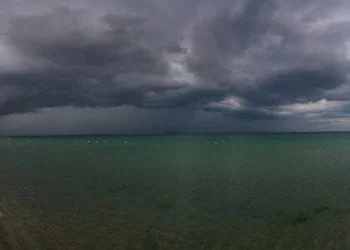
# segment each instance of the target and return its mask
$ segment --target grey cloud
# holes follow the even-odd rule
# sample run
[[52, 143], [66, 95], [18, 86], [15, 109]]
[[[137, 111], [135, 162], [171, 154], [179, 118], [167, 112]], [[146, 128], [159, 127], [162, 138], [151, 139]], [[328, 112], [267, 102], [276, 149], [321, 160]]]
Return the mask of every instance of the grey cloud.
[[[327, 91], [334, 90], [341, 87], [347, 82], [347, 73], [349, 69], [349, 60], [344, 56], [345, 50], [343, 44], [348, 34], [344, 33], [345, 27], [349, 27], [345, 22], [334, 24], [326, 29], [317, 28], [311, 30], [312, 22], [324, 18], [322, 10], [327, 4], [319, 5], [313, 1], [302, 4], [301, 2], [290, 7], [298, 9], [309, 7], [310, 11], [303, 13], [299, 19], [293, 18], [293, 12], [288, 13], [278, 1], [269, 1], [263, 2], [249, 1], [236, 15], [232, 14], [232, 10], [228, 8], [220, 12], [211, 19], [197, 25], [194, 31], [193, 56], [188, 60], [189, 68], [199, 76], [217, 84], [230, 86], [230, 94], [243, 99], [248, 106], [242, 111], [230, 110], [230, 115], [245, 117], [263, 117], [270, 119], [278, 115], [266, 114], [261, 108], [269, 109], [273, 106], [283, 105], [287, 103], [315, 101], [324, 98]], [[334, 30], [335, 26], [340, 30]]]
[[[58, 9], [44, 16], [34, 16], [18, 18], [14, 21], [13, 26], [10, 30], [7, 38], [19, 49], [24, 53], [47, 62], [43, 69], [13, 74], [13, 73], [4, 74], [0, 76], [0, 84], [4, 87], [22, 90], [23, 94], [4, 103], [0, 109], [3, 114], [15, 112], [26, 112], [44, 107], [63, 106], [67, 105], [88, 106], [132, 104], [142, 105], [142, 100], [149, 91], [161, 92], [165, 90], [170, 90], [175, 87], [171, 79], [167, 79], [168, 67], [162, 55], [163, 44], [155, 46], [150, 40], [155, 39], [149, 33], [148, 28], [144, 26], [143, 20], [136, 17], [122, 17], [110, 15], [106, 16], [101, 20], [106, 26], [97, 31], [85, 30], [81, 23], [87, 13], [64, 8]], [[65, 22], [59, 22], [63, 18]]]
[[344, 73], [340, 72], [336, 69], [296, 69], [289, 71], [280, 73], [264, 80], [255, 88], [242, 91], [241, 96], [253, 106], [276, 106], [296, 102], [300, 102], [315, 101], [320, 99], [324, 96], [324, 92], [330, 89], [334, 89], [342, 85], [346, 80]]
[[[278, 112], [283, 105], [316, 102], [322, 99], [333, 100], [349, 100], [343, 89], [349, 92], [349, 60], [345, 44], [350, 38], [350, 21], [340, 18], [350, 6], [345, 0], [330, 1], [300, 0], [291, 2], [276, 0], [261, 1], [255, 0], [243, 1], [216, 0], [166, 1], [154, 0], [110, 1], [104, 0], [99, 8], [91, 1], [83, 1], [75, 5], [66, 1], [61, 8], [52, 1], [41, 1], [48, 10], [39, 13], [34, 11], [26, 15], [13, 13], [0, 28], [0, 56], [3, 43], [12, 50], [5, 55], [16, 52], [17, 59], [26, 58], [16, 70], [0, 69], [0, 115], [5, 116], [18, 113], [40, 112], [41, 109], [71, 106], [83, 108], [88, 107], [102, 109], [129, 105], [152, 111], [156, 109], [183, 110], [194, 112], [209, 112], [211, 117], [224, 115], [219, 121], [229, 120], [240, 124], [234, 128], [242, 128], [245, 121], [251, 124], [275, 123], [284, 128], [282, 120], [295, 119], [300, 124], [308, 124], [300, 121], [308, 118], [298, 113], [287, 118]], [[241, 99], [241, 108], [235, 109], [210, 104], [221, 102], [231, 97]], [[348, 109], [338, 111], [347, 114]]]

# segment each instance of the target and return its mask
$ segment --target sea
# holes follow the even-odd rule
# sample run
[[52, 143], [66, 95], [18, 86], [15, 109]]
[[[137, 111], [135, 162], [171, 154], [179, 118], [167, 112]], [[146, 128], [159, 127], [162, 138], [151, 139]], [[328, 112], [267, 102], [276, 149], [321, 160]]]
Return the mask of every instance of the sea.
[[243, 250], [247, 249], [268, 250], [350, 249], [350, 133], [279, 133], [275, 134], [115, 136], [0, 137], [0, 249], [44, 249], [56, 249], [187, 250]]

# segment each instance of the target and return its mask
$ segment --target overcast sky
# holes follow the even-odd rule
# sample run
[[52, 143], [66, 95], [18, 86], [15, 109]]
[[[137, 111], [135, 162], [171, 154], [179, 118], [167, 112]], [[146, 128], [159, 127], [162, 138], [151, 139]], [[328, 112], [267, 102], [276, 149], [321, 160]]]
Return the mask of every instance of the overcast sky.
[[103, 133], [173, 133], [292, 131], [350, 130], [350, 1], [346, 0], [112, 0], [61, 1], [48, 0], [0, 0], [0, 135]]

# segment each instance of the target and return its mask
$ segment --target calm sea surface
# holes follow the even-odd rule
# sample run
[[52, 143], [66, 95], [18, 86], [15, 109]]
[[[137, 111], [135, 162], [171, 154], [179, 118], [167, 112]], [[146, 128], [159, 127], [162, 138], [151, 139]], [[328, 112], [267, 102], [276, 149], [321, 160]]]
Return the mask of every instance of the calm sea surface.
[[284, 249], [350, 249], [350, 133], [319, 133], [315, 134], [290, 134], [195, 136], [111, 136], [27, 138], [0, 138], [0, 249], [140, 249], [145, 250], [184, 249], [238, 249]]

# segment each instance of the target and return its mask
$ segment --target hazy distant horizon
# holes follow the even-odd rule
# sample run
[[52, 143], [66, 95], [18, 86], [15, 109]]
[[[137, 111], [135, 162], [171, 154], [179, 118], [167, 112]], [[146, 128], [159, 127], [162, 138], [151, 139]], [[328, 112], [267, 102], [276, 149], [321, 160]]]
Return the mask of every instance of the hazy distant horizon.
[[88, 134], [22, 134], [14, 135], [16, 134], [10, 135], [0, 135], [0, 138], [5, 138], [26, 137], [39, 137], [37, 138], [44, 137], [115, 137], [120, 136], [124, 137], [143, 136], [215, 136], [219, 136], [252, 135], [281, 135], [288, 134], [286, 135], [301, 134], [333, 134], [346, 133], [350, 133], [350, 131], [242, 131], [240, 132], [218, 132], [196, 133], [143, 133], [121, 134], [116, 134], [118, 133], [112, 134], [92, 134], [94, 133]]

